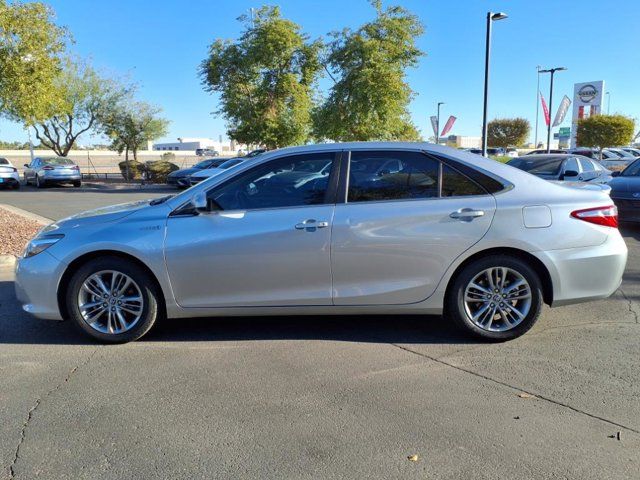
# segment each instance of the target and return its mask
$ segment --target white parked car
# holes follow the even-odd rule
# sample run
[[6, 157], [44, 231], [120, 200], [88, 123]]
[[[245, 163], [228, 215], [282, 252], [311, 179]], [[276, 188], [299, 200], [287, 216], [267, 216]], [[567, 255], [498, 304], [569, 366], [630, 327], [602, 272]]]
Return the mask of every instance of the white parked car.
[[17, 170], [10, 161], [5, 158], [0, 158], [0, 187], [18, 189], [20, 186], [20, 178]]
[[210, 168], [202, 170], [193, 174], [189, 177], [191, 186], [195, 185], [206, 179], [211, 177], [216, 176], [222, 173], [226, 170], [243, 162], [245, 160], [242, 158], [232, 158], [221, 164], [215, 168]]

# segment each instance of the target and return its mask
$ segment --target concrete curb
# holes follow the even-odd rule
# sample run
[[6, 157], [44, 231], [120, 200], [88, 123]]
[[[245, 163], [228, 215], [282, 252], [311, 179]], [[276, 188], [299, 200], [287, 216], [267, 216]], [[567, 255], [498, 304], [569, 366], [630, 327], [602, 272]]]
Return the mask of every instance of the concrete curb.
[[12, 269], [15, 265], [16, 261], [16, 257], [12, 255], [0, 255], [0, 268], [11, 267]]
[[55, 222], [54, 220], [47, 218], [17, 207], [11, 205], [5, 204], [0, 204], [0, 208], [2, 208], [10, 212], [28, 219], [39, 223], [43, 225], [48, 225]]

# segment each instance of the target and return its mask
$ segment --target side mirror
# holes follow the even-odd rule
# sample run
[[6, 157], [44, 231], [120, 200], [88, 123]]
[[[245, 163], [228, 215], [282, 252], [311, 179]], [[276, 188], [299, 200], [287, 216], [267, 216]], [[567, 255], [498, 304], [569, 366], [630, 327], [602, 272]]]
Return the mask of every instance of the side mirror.
[[621, 174], [621, 172], [619, 171], [613, 171], [611, 174], [612, 177], [619, 177]]
[[576, 177], [580, 174], [576, 171], [574, 170], [566, 170], [564, 173], [563, 178], [572, 177]]
[[205, 192], [200, 192], [192, 197], [191, 202], [195, 210], [199, 213], [208, 213], [210, 210], [208, 206], [208, 201], [207, 196]]
[[24, 164], [25, 169], [26, 168], [29, 168], [29, 165], [28, 164]]

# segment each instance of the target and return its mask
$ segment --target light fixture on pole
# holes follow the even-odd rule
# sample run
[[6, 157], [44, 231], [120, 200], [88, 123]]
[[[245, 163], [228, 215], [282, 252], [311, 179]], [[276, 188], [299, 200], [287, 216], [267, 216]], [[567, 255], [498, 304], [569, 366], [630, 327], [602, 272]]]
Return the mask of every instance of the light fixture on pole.
[[441, 105], [445, 104], [445, 102], [438, 102], [437, 105], [437, 118], [436, 125], [437, 123], [436, 134], [436, 145], [440, 144], [439, 143], [440, 127], [440, 109]]
[[492, 22], [495, 21], [504, 19], [508, 17], [507, 13], [497, 12], [499, 13], [488, 12], [486, 19], [486, 41], [485, 64], [484, 94], [483, 111], [482, 143], [482, 155], [486, 157], [487, 153], [487, 132], [488, 128], [487, 123], [488, 98], [489, 76], [491, 38]]
[[[568, 69], [565, 67], [558, 67], [549, 69], [541, 70], [540, 69], [540, 73], [551, 73], [550, 85], [549, 104], [548, 108], [550, 113], [554, 110], [552, 110], [553, 91], [554, 79], [554, 75], [556, 71], [563, 71]], [[549, 122], [547, 129], [547, 153], [550, 153], [551, 127], [552, 129], [551, 119], [550, 117]]]

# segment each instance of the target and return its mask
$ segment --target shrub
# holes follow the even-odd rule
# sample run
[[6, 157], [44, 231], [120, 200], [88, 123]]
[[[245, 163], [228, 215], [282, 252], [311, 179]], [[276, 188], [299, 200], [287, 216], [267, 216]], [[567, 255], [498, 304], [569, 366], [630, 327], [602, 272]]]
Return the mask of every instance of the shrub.
[[178, 166], [168, 161], [160, 160], [162, 161], [154, 161], [146, 162], [145, 166], [146, 180], [147, 180], [153, 183], [166, 183], [167, 177], [170, 173], [179, 169]]
[[175, 159], [176, 157], [174, 153], [172, 152], [166, 152], [161, 155], [161, 161], [175, 163]]
[[[142, 174], [144, 170], [144, 165], [140, 162], [133, 160], [123, 161], [118, 164], [118, 166], [122, 175], [125, 180], [133, 180], [142, 178]], [[129, 175], [127, 177], [127, 171]]]

